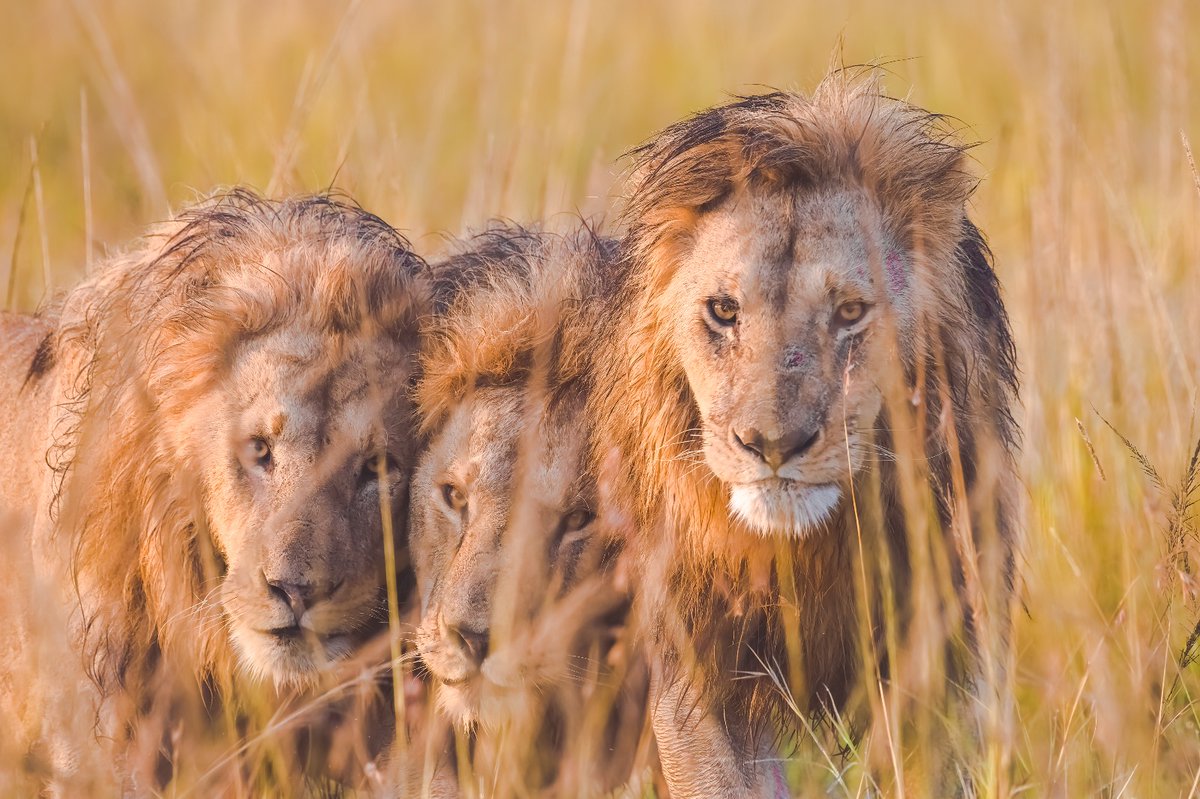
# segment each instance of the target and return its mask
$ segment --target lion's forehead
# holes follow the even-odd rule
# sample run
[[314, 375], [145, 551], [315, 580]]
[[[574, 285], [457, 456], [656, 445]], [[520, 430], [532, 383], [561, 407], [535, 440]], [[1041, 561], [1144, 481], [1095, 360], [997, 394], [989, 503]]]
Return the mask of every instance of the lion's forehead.
[[874, 296], [879, 290], [893, 295], [903, 288], [898, 278], [903, 278], [907, 259], [882, 230], [875, 208], [861, 195], [850, 190], [809, 194], [767, 192], [746, 194], [703, 216], [696, 226], [690, 258], [695, 281], [703, 291], [730, 291], [745, 304], [764, 303], [780, 311], [822, 300], [840, 288]]
[[480, 480], [491, 492], [508, 495], [510, 505], [528, 501], [540, 506], [559, 508], [570, 501], [572, 492], [576, 489], [582, 467], [582, 436], [577, 425], [567, 425], [561, 415], [550, 409], [544, 399], [531, 398], [521, 390], [507, 397], [497, 393], [481, 394], [473, 409], [470, 448], [472, 458], [488, 466], [480, 469]]
[[340, 336], [298, 325], [283, 327], [269, 334], [255, 337], [241, 342], [233, 357], [232, 370], [237, 380], [253, 382], [255, 376], [274, 382], [284, 381], [312, 385], [336, 380], [355, 381], [373, 380], [381, 385], [406, 380], [406, 372], [415, 361], [418, 343], [415, 339], [407, 342], [388, 335]]
[[333, 347], [319, 335], [288, 331], [243, 349], [232, 369], [233, 402], [240, 408], [244, 426], [260, 427], [273, 436], [332, 435], [367, 438], [381, 429], [385, 432], [402, 420], [411, 361], [393, 343], [366, 341], [351, 347]]

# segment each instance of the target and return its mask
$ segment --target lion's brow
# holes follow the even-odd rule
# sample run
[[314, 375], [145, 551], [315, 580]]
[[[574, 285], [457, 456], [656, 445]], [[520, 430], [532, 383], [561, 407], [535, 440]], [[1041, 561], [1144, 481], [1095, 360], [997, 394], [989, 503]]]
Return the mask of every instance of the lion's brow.
[[[362, 400], [370, 396], [372, 392], [380, 389], [380, 381], [360, 380], [345, 381], [339, 380], [337, 375], [330, 375], [324, 387], [329, 403], [335, 408], [344, 407]], [[351, 383], [348, 389], [344, 388], [346, 382]]]

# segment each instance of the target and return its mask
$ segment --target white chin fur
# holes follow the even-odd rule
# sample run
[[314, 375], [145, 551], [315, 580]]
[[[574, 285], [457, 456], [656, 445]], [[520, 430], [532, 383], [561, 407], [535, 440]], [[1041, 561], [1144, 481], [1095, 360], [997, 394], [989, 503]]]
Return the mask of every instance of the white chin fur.
[[786, 535], [802, 539], [829, 519], [841, 500], [842, 490], [838, 485], [807, 486], [793, 483], [761, 484], [757, 483], [732, 486], [729, 507], [733, 514], [762, 535]]

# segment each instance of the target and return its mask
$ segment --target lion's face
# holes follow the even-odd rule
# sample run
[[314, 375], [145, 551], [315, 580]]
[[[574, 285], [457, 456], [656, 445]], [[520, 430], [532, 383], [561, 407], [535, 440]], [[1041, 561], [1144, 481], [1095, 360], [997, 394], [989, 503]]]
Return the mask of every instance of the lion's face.
[[763, 534], [803, 536], [829, 518], [840, 503], [853, 472], [861, 463], [883, 401], [877, 376], [894, 349], [877, 325], [886, 307], [897, 314], [896, 327], [905, 330], [912, 288], [907, 256], [885, 242], [868, 238], [872, 208], [851, 192], [806, 195], [789, 192], [743, 192], [698, 219], [692, 240], [661, 301], [664, 309], [675, 309], [670, 334], [700, 413], [705, 462], [729, 490], [730, 511]]
[[250, 674], [282, 684], [299, 682], [350, 651], [384, 611], [384, 513], [402, 520], [414, 438], [407, 388], [415, 341], [406, 346], [383, 335], [351, 341], [293, 327], [245, 342], [236, 350], [227, 380], [189, 412], [184, 435], [175, 445], [195, 456], [213, 543], [227, 568], [214, 595], [218, 599], [241, 664]]
[[[531, 642], [535, 617], [597, 568], [592, 488], [583, 475], [584, 436], [577, 421], [581, 403], [566, 401], [553, 408], [527, 402], [524, 390], [508, 387], [479, 388], [471, 398], [453, 407], [422, 458], [413, 477], [410, 545], [422, 601], [423, 620], [416, 639], [423, 661], [438, 684], [441, 708], [458, 723], [491, 725], [505, 719], [531, 686], [554, 681], [552, 659]], [[572, 620], [556, 616], [556, 645], [570, 647]], [[496, 633], [498, 625], [506, 631], [502, 641]]]

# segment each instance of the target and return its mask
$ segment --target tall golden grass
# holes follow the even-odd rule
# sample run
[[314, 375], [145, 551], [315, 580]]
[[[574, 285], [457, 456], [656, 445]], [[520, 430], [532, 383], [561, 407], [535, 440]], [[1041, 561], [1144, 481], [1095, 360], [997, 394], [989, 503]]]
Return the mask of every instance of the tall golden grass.
[[[528, 220], [574, 212], [609, 217], [620, 185], [620, 154], [681, 115], [761, 86], [810, 89], [832, 63], [885, 62], [890, 92], [963, 120], [984, 177], [973, 214], [990, 239], [1018, 340], [1023, 377], [1025, 544], [1019, 564], [1025, 612], [1016, 620], [1013, 725], [980, 775], [983, 793], [998, 796], [1190, 796], [1200, 794], [1200, 667], [1186, 650], [1200, 615], [1195, 569], [1200, 552], [1191, 508], [1196, 494], [1200, 352], [1200, 182], [1188, 143], [1200, 151], [1200, 110], [1191, 97], [1200, 77], [1200, 8], [1186, 0], [969, 3], [862, 0], [845, 5], [762, 0], [731, 4], [709, 0], [529, 2], [139, 2], [133, 0], [2, 0], [0, 10], [0, 287], [6, 307], [31, 310], [51, 292], [72, 285], [102, 253], [216, 184], [248, 183], [275, 193], [337, 186], [411, 235], [424, 254], [438, 253], [441, 233], [476, 228], [493, 215]], [[821, 741], [796, 752], [797, 788], [861, 797], [877, 783], [869, 738], [845, 758]], [[19, 791], [20, 757], [0, 747], [0, 791]]]

